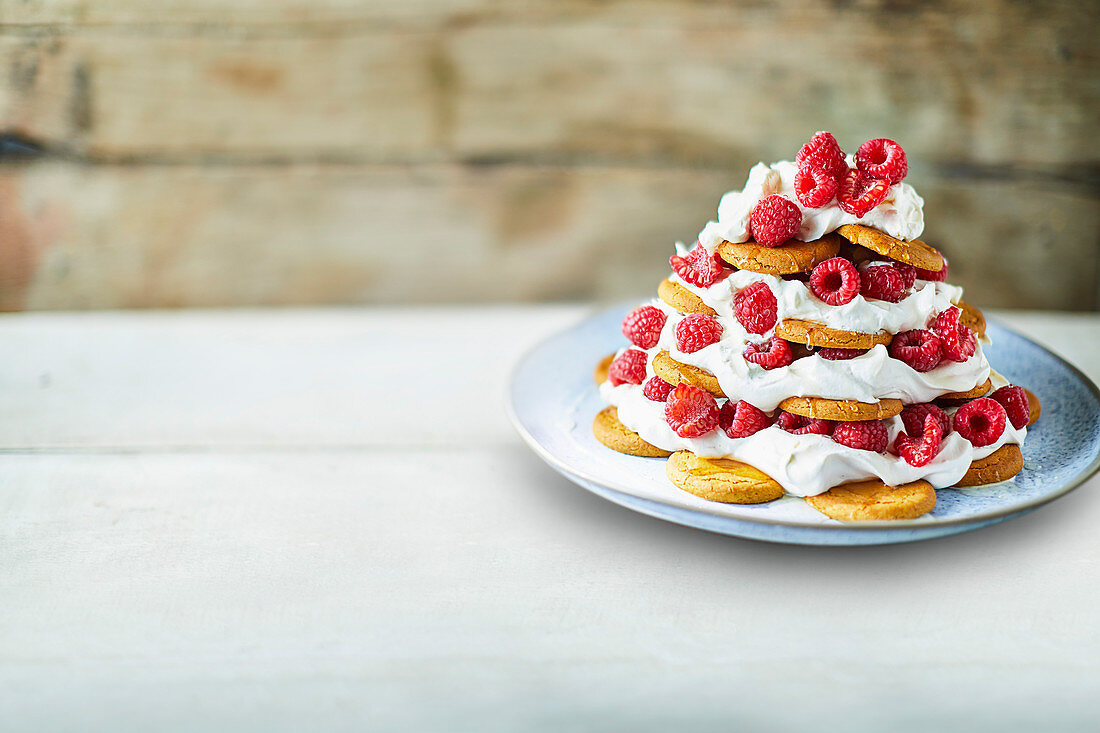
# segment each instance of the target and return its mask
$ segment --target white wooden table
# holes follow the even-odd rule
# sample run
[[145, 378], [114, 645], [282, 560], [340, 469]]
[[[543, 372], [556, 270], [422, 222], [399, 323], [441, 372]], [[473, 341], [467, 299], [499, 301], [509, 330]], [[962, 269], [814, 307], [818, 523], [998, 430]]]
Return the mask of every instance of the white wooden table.
[[[912, 545], [858, 549], [820, 549], [769, 545], [708, 534], [637, 515], [596, 498], [558, 476], [524, 447], [504, 417], [503, 394], [511, 364], [530, 344], [588, 311], [571, 307], [7, 315], [0, 317], [0, 723], [5, 730], [729, 730], [733, 720], [755, 729], [922, 730], [1087, 730], [1100, 721], [1100, 484], [1097, 480], [1030, 516], [974, 533]], [[1100, 381], [1100, 318], [1011, 313], [1003, 320], [1051, 346]]]

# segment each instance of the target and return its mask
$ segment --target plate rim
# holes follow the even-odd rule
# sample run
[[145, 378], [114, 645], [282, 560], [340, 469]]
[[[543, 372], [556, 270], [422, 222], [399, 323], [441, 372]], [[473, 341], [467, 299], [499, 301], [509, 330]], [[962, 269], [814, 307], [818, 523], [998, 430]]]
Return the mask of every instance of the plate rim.
[[[1100, 470], [1100, 450], [1086, 469], [1055, 492], [1032, 500], [1027, 503], [968, 517], [913, 524], [914, 519], [876, 520], [856, 522], [812, 523], [753, 517], [734, 517], [700, 508], [683, 506], [653, 499], [648, 500], [672, 508], [720, 518], [754, 523], [767, 526], [830, 531], [880, 531], [894, 529], [909, 529], [916, 530], [972, 524], [1002, 518], [1032, 510], [1064, 496], [1088, 481]], [[557, 470], [627, 496], [641, 498], [627, 488], [598, 479], [587, 473], [566, 464], [541, 445], [524, 425], [515, 409], [517, 377], [534, 353], [550, 340], [630, 305], [626, 303], [599, 309], [566, 327], [552, 332], [524, 350], [514, 363], [509, 374], [505, 405], [508, 418], [526, 445], [541, 459]], [[1000, 317], [989, 317], [990, 321], [998, 327], [1035, 346], [1059, 362], [1080, 380], [1100, 404], [1100, 388], [1079, 368], [1045, 346], [1005, 324]]]

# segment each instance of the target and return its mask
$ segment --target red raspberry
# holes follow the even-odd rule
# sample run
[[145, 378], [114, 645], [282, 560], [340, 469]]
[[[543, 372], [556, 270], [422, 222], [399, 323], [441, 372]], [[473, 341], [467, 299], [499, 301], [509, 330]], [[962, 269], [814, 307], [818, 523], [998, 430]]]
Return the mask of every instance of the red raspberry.
[[995, 442], [1004, 432], [1007, 419], [1006, 409], [998, 402], [989, 398], [977, 398], [963, 405], [955, 414], [953, 420], [954, 430], [976, 447], [986, 446]]
[[918, 372], [926, 372], [936, 367], [942, 359], [941, 350], [941, 342], [938, 336], [930, 331], [922, 329], [915, 329], [896, 334], [888, 348], [890, 354], [893, 358], [901, 360]]
[[914, 268], [919, 279], [927, 281], [942, 282], [946, 281], [948, 273], [948, 261], [941, 255], [943, 262], [943, 268], [939, 271], [935, 272], [919, 268]]
[[904, 179], [908, 173], [907, 156], [899, 144], [892, 140], [883, 138], [868, 140], [858, 148], [856, 155], [856, 162], [859, 169], [873, 178], [886, 180], [891, 185]]
[[856, 349], [826, 348], [818, 348], [816, 353], [823, 358], [827, 360], [849, 360], [867, 353], [870, 349]]
[[907, 434], [911, 437], [919, 437], [926, 432], [924, 427], [926, 419], [930, 416], [936, 421], [939, 427], [941, 437], [951, 432], [949, 416], [939, 407], [930, 403], [923, 403], [905, 407], [901, 414], [901, 418]]
[[747, 361], [760, 366], [767, 370], [786, 366], [793, 362], [793, 354], [789, 345], [784, 339], [774, 336], [771, 340], [762, 344], [748, 343], [742, 355]]
[[1008, 419], [1015, 429], [1025, 428], [1030, 419], [1030, 405], [1025, 391], [1021, 387], [1013, 385], [1006, 385], [994, 391], [989, 397], [999, 403], [1005, 408]]
[[715, 398], [705, 390], [684, 384], [680, 384], [673, 389], [667, 399], [665, 410], [666, 421], [679, 437], [692, 438], [701, 436], [718, 427], [719, 409]]
[[942, 358], [957, 362], [965, 362], [974, 354], [976, 347], [976, 338], [973, 332], [958, 322], [962, 311], [957, 307], [953, 306], [939, 314], [933, 322], [932, 329], [939, 337], [941, 341]]
[[919, 436], [908, 435], [900, 432], [894, 443], [894, 449], [906, 462], [915, 467], [922, 467], [926, 465], [938, 454], [943, 435], [943, 428], [934, 415], [926, 415], [922, 431]]
[[763, 282], [756, 282], [738, 292], [734, 298], [735, 314], [738, 321], [749, 333], [764, 334], [775, 326], [777, 318], [777, 299], [768, 285]]
[[645, 397], [652, 401], [663, 402], [667, 400], [669, 394], [674, 386], [657, 376], [654, 376], [645, 382], [643, 389], [643, 393]]
[[824, 302], [830, 305], [842, 305], [852, 301], [859, 291], [860, 285], [860, 277], [858, 272], [851, 262], [841, 257], [834, 257], [818, 264], [813, 268], [809, 280], [809, 288], [814, 295]]
[[608, 379], [614, 387], [624, 383], [641, 384], [645, 377], [647, 358], [645, 352], [634, 349], [628, 349], [613, 360], [608, 371]]
[[904, 297], [905, 289], [902, 275], [893, 267], [888, 264], [875, 264], [865, 268], [861, 273], [861, 285], [860, 292], [866, 298], [877, 299], [895, 303], [900, 301]]
[[684, 281], [696, 286], [706, 288], [712, 285], [730, 272], [723, 266], [721, 258], [716, 254], [710, 253], [699, 243], [685, 256], [673, 255], [669, 260], [671, 269]]
[[622, 324], [622, 333], [636, 346], [643, 349], [648, 349], [656, 346], [667, 318], [664, 312], [654, 306], [641, 306], [630, 312], [625, 318]]
[[827, 420], [809, 418], [785, 412], [781, 412], [777, 420], [777, 425], [782, 429], [790, 433], [800, 435], [810, 434], [829, 435], [833, 431], [834, 422]]
[[856, 169], [852, 169], [840, 180], [837, 199], [841, 209], [859, 218], [863, 216], [882, 202], [887, 195], [889, 184], [885, 181], [872, 178]]
[[839, 180], [846, 172], [848, 168], [844, 154], [834, 136], [830, 132], [820, 131], [814, 134], [809, 141], [799, 151], [796, 156], [796, 162], [799, 169], [814, 168], [823, 170]]
[[851, 448], [876, 452], [881, 452], [887, 448], [889, 440], [889, 434], [886, 424], [881, 420], [872, 420], [868, 421], [848, 421], [838, 423], [834, 429], [832, 437], [835, 442]]
[[764, 198], [755, 205], [750, 217], [750, 224], [752, 235], [757, 243], [770, 247], [782, 244], [797, 234], [802, 222], [801, 210], [790, 200], [774, 193]]
[[723, 327], [713, 316], [697, 313], [686, 315], [678, 324], [675, 329], [677, 348], [684, 353], [693, 353], [720, 340], [723, 332]]
[[889, 262], [902, 278], [903, 289], [907, 291], [913, 287], [917, 276], [917, 268], [905, 263], [896, 261]]
[[794, 178], [794, 189], [799, 203], [808, 208], [820, 208], [832, 201], [836, 194], [838, 186], [836, 178], [824, 169], [808, 167], [799, 169]]
[[771, 425], [771, 420], [767, 414], [745, 401], [729, 401], [722, 407], [719, 418], [719, 424], [729, 437], [734, 439], [748, 437]]

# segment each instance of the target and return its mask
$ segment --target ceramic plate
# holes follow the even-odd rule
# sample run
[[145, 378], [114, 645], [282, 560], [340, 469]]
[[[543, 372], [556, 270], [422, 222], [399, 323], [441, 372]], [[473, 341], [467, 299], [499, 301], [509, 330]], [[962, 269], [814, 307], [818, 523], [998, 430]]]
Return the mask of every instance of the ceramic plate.
[[762, 505], [729, 505], [706, 501], [675, 488], [665, 476], [665, 459], [628, 456], [614, 452], [595, 440], [590, 425], [595, 414], [604, 407], [591, 374], [599, 359], [621, 345], [620, 322], [633, 303], [604, 311], [540, 343], [520, 360], [513, 373], [508, 402], [510, 416], [522, 437], [543, 460], [574, 482], [604, 498], [644, 514], [709, 531], [758, 540], [811, 545], [860, 545], [893, 543], [927, 539], [980, 528], [1021, 515], [1071, 491], [1100, 468], [1100, 390], [1079, 370], [1034, 342], [994, 322], [986, 330], [994, 344], [984, 349], [993, 367], [1012, 382], [1030, 388], [1041, 399], [1042, 417], [1029, 431], [1023, 448], [1024, 470], [1010, 481], [986, 487], [939, 489], [936, 509], [919, 519], [852, 523], [843, 523], [823, 516], [799, 498], [787, 497]]

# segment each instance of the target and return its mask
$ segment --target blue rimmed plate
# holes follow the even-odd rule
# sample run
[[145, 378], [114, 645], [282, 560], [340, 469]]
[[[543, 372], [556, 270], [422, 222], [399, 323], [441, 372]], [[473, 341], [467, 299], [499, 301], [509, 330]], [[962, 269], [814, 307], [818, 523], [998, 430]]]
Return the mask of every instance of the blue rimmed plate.
[[665, 459], [640, 458], [616, 453], [596, 441], [591, 430], [592, 417], [604, 406], [591, 376], [596, 362], [621, 343], [620, 324], [630, 305], [604, 311], [540, 343], [518, 361], [511, 381], [508, 403], [509, 415], [524, 440], [548, 464], [574, 482], [604, 498], [644, 514], [709, 531], [757, 540], [810, 545], [863, 545], [905, 542], [944, 536], [987, 526], [1028, 512], [1071, 491], [1100, 468], [1100, 390], [1079, 370], [1029, 339], [993, 322], [986, 329], [994, 344], [984, 349], [993, 367], [1013, 383], [1025, 386], [1039, 396], [1043, 417], [1029, 431], [1023, 448], [1024, 470], [1010, 481], [986, 487], [939, 489], [936, 509], [916, 520], [843, 523], [823, 516], [799, 498], [787, 497], [767, 504], [746, 506], [709, 502], [675, 488], [665, 476]]

